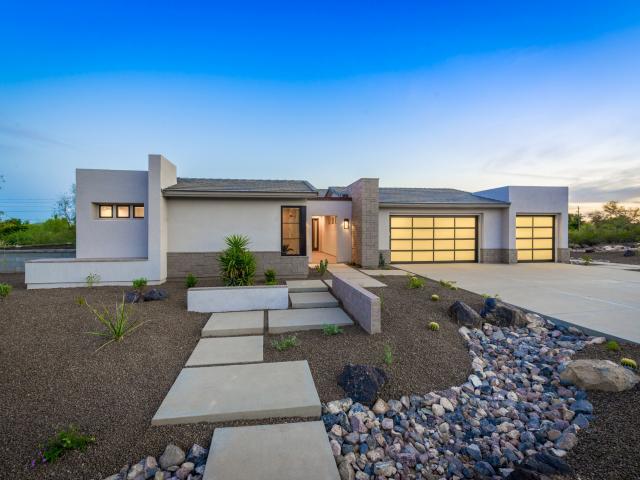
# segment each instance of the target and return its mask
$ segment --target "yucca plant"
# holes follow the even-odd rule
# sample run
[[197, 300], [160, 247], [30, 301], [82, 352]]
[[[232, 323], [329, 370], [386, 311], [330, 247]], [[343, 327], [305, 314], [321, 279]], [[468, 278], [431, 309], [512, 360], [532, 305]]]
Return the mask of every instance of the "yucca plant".
[[122, 303], [117, 302], [113, 311], [104, 306], [98, 309], [86, 304], [96, 318], [106, 329], [102, 331], [98, 331], [88, 332], [89, 334], [104, 337], [109, 340], [101, 345], [96, 352], [111, 343], [121, 341], [124, 337], [143, 325], [147, 321], [134, 324], [130, 322], [129, 317], [132, 309], [130, 305], [126, 304], [123, 295]]
[[222, 279], [225, 285], [230, 286], [242, 286], [253, 285], [256, 268], [256, 261], [255, 257], [247, 248], [250, 242], [248, 237], [240, 235], [230, 235], [224, 239], [227, 247], [221, 254], [219, 258], [219, 262]]

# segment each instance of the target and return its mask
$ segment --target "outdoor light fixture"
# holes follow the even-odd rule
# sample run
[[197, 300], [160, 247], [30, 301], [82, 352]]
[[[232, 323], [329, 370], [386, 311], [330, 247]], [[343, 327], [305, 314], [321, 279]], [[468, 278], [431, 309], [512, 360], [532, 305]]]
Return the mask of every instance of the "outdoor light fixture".
[[349, 219], [347, 218], [345, 218], [343, 222], [343, 228], [345, 229], [349, 229]]

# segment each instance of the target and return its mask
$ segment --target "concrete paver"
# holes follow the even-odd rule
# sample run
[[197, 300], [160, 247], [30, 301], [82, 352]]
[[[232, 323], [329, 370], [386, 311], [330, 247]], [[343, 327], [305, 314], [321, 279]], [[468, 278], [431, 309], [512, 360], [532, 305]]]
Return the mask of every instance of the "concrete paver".
[[204, 480], [254, 480], [258, 479], [273, 480], [339, 480], [340, 478], [322, 421], [225, 428], [217, 428], [214, 432], [204, 474]]
[[263, 362], [263, 336], [242, 336], [238, 337], [230, 337], [204, 338], [199, 341], [185, 365], [187, 367], [192, 367], [259, 362]]
[[208, 321], [202, 331], [202, 337], [208, 337], [263, 334], [264, 328], [264, 311], [260, 310], [254, 311], [229, 312], [221, 313], [213, 313]]
[[292, 293], [289, 295], [291, 302], [291, 306], [293, 309], [316, 308], [338, 307], [338, 302], [336, 298], [328, 292], [307, 292], [305, 293]]
[[476, 293], [499, 294], [504, 301], [558, 320], [570, 323], [589, 331], [624, 340], [640, 343], [640, 272], [604, 266], [584, 266], [553, 263], [513, 264], [404, 264], [395, 266], [408, 271], [437, 280], [442, 279], [456, 281], [459, 287]]
[[320, 280], [287, 280], [286, 283], [289, 289], [289, 293], [316, 292], [320, 292], [327, 291], [327, 286]]
[[269, 333], [278, 333], [316, 329], [320, 329], [327, 324], [343, 326], [350, 326], [354, 324], [349, 316], [340, 308], [313, 308], [309, 309], [274, 310], [268, 312], [268, 329]]
[[321, 410], [320, 400], [307, 361], [300, 361], [189, 368], [183, 368], [152, 420], [152, 425], [182, 424], [190, 423], [292, 417], [319, 417]]
[[363, 273], [370, 276], [406, 276], [407, 272], [403, 270], [395, 269], [379, 269], [375, 270], [359, 270]]

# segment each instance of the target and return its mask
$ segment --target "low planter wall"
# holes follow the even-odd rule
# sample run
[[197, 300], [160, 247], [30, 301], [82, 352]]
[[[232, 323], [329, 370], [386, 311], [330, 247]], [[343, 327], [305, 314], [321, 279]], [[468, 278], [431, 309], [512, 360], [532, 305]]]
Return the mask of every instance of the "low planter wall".
[[71, 258], [75, 257], [75, 249], [49, 248], [9, 248], [5, 249], [0, 249], [0, 273], [17, 273], [25, 271], [25, 263], [32, 260], [47, 258]]
[[344, 309], [359, 323], [362, 328], [370, 334], [381, 333], [381, 307], [380, 298], [362, 287], [358, 285], [337, 277], [333, 277], [332, 282], [332, 292], [341, 302]]
[[207, 313], [258, 310], [279, 310], [288, 308], [288, 287], [284, 285], [273, 285], [275, 286], [216, 287], [189, 288], [187, 295], [188, 311]]

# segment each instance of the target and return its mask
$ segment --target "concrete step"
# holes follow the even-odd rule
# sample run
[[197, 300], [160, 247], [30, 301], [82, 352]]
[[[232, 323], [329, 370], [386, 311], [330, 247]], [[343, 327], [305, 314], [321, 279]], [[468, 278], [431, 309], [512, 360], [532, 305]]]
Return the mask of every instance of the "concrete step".
[[328, 290], [326, 284], [321, 280], [287, 280], [286, 283], [288, 287], [290, 293], [317, 292], [323, 292]]
[[251, 335], [262, 334], [264, 331], [264, 311], [258, 310], [256, 311], [226, 312], [224, 313], [213, 313], [208, 321], [202, 331], [202, 337], [234, 336], [239, 335]]
[[278, 333], [316, 329], [322, 329], [325, 324], [344, 326], [350, 326], [354, 323], [345, 312], [340, 308], [309, 308], [305, 309], [273, 310], [268, 312], [268, 329], [269, 333]]
[[320, 417], [321, 405], [307, 361], [301, 361], [188, 368], [182, 370], [152, 419], [152, 425], [159, 425], [291, 417]]
[[322, 421], [238, 427], [215, 428], [205, 470], [203, 480], [254, 480], [258, 479], [271, 480], [339, 480], [340, 478]]
[[323, 308], [338, 307], [338, 300], [328, 292], [307, 292], [305, 293], [291, 293], [289, 296], [291, 303], [292, 309], [319, 308]]
[[255, 362], [263, 362], [263, 336], [242, 336], [240, 337], [204, 338], [199, 341], [186, 363], [185, 367], [196, 367], [216, 365], [235, 364]]

